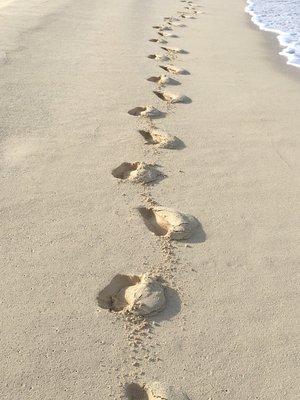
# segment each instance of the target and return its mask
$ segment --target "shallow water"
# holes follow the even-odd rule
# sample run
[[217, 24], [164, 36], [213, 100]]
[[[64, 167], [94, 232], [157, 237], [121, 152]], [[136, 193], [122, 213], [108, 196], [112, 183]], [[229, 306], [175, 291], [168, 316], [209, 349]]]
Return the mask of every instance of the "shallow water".
[[263, 30], [276, 33], [280, 44], [283, 48], [279, 53], [287, 58], [287, 64], [300, 68], [300, 0], [248, 0], [246, 10], [252, 17], [251, 20]]

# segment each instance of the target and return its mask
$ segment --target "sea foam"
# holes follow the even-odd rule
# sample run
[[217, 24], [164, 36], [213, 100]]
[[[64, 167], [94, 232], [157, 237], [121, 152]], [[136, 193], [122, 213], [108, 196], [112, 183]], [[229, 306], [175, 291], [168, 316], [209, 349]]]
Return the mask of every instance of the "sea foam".
[[248, 0], [245, 11], [251, 15], [253, 23], [259, 26], [259, 29], [276, 33], [280, 44], [284, 49], [278, 54], [285, 56], [287, 59], [287, 64], [300, 68], [300, 0]]

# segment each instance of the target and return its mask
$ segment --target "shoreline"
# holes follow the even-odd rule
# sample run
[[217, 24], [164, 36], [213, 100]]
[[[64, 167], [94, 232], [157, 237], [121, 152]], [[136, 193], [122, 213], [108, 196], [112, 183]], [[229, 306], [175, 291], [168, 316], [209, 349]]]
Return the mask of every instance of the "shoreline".
[[255, 3], [251, 0], [247, 0], [247, 4], [245, 8], [245, 11], [250, 17], [251, 22], [258, 27], [260, 31], [268, 32], [276, 35], [277, 43], [277, 47], [280, 51], [276, 53], [278, 54], [286, 59], [286, 64], [291, 66], [295, 68], [300, 68], [300, 62], [298, 63], [293, 63], [291, 60], [290, 53], [289, 55], [288, 49], [290, 48], [290, 44], [284, 40], [284, 37], [288, 35], [289, 34], [280, 30], [279, 30], [268, 28], [263, 24], [258, 21], [258, 17], [255, 13], [251, 8], [254, 4]]
[[282, 55], [278, 52], [279, 44], [276, 34], [272, 32], [265, 30], [261, 30], [258, 25], [254, 24], [251, 19], [247, 13], [245, 13], [245, 25], [251, 30], [260, 34], [262, 39], [260, 44], [264, 47], [268, 62], [272, 64], [275, 69], [284, 74], [288, 74], [289, 77], [298, 81], [300, 78], [299, 69], [296, 67], [287, 63], [286, 61], [286, 57]]

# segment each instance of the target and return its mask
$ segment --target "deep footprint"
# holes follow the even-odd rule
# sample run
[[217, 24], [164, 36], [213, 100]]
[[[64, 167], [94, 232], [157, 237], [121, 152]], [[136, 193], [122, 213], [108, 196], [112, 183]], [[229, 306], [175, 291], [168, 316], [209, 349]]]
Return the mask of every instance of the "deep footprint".
[[160, 65], [160, 69], [161, 68], [166, 71], [172, 74], [179, 75], [190, 75], [190, 73], [186, 70], [182, 68], [174, 66], [175, 65], [169, 65], [163, 66], [165, 65]]
[[181, 213], [172, 209], [158, 206], [150, 208], [143, 207], [139, 207], [138, 210], [145, 224], [149, 230], [157, 236], [162, 236], [168, 238], [172, 240], [184, 240], [190, 238], [199, 224], [195, 217], [190, 215]]
[[126, 396], [128, 400], [189, 400], [188, 396], [180, 390], [176, 390], [173, 386], [169, 386], [163, 383], [157, 382], [153, 382], [149, 384], [142, 385], [135, 383], [131, 383], [126, 386], [125, 391]]
[[168, 24], [176, 27], [182, 27], [182, 28], [186, 27], [186, 25], [180, 22], [175, 21], [175, 22], [170, 21], [169, 23], [168, 21]]
[[178, 48], [164, 47], [162, 47], [160, 48], [166, 51], [171, 54], [188, 54], [188, 52], [186, 50]]
[[184, 95], [179, 95], [171, 93], [166, 92], [154, 91], [152, 92], [162, 100], [172, 104], [179, 103], [189, 104], [193, 101], [188, 97]]
[[169, 61], [170, 61], [170, 58], [167, 56], [163, 54], [162, 55], [160, 54], [151, 54], [147, 57], [150, 59], [153, 59], [159, 61], [164, 61], [162, 62]]
[[101, 308], [117, 312], [128, 312], [137, 315], [144, 316], [153, 315], [163, 310], [166, 305], [165, 288], [157, 279], [150, 277], [146, 274], [141, 276], [133, 275], [125, 275], [117, 274], [104, 289], [100, 291], [97, 298], [98, 304]]
[[159, 31], [158, 34], [159, 35], [163, 37], [170, 38], [178, 38], [178, 35], [177, 35], [173, 33], [166, 33], [168, 32], [164, 33]]
[[148, 78], [147, 77], [147, 81], [156, 83], [159, 85], [171, 85], [175, 86], [180, 85], [182, 84], [178, 81], [166, 75], [161, 75], [159, 76], [152, 76]]
[[128, 111], [128, 113], [129, 115], [138, 117], [139, 116], [144, 117], [156, 119], [154, 118], [164, 118], [166, 115], [167, 114], [159, 110], [152, 106], [145, 106], [143, 107], [135, 107], [135, 108]]
[[149, 397], [146, 391], [143, 386], [141, 386], [135, 383], [132, 383], [127, 385], [125, 390], [127, 399], [130, 400], [149, 400]]
[[160, 26], [153, 26], [153, 28], [158, 30], [161, 31], [171, 31], [172, 29], [171, 27], [162, 25]]
[[153, 38], [148, 40], [150, 41], [150, 42], [163, 44], [167, 44], [168, 42], [165, 40], [163, 39]]
[[156, 169], [156, 166], [151, 164], [147, 164], [143, 162], [137, 162], [133, 163], [123, 162], [121, 165], [114, 169], [111, 172], [114, 177], [122, 180], [126, 180], [134, 182], [145, 183], [153, 182], [164, 175], [160, 171]]
[[184, 147], [184, 145], [181, 140], [176, 137], [165, 132], [157, 129], [150, 130], [152, 131], [139, 130], [139, 132], [143, 137], [146, 141], [146, 143], [150, 145], [154, 145], [157, 147], [169, 149], [179, 149]]

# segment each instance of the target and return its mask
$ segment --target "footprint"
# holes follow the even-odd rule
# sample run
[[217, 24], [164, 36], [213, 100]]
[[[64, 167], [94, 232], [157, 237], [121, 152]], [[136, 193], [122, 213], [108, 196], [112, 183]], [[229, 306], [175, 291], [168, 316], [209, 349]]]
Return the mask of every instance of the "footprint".
[[139, 207], [138, 210], [145, 224], [149, 230], [157, 236], [162, 236], [168, 238], [172, 240], [184, 240], [190, 238], [199, 224], [195, 217], [190, 215], [181, 213], [172, 209], [159, 206], [150, 208], [143, 207]]
[[111, 311], [120, 312], [129, 312], [136, 315], [145, 316], [153, 315], [163, 310], [166, 306], [165, 287], [155, 278], [151, 277], [146, 274], [140, 276], [134, 275], [125, 275], [117, 274], [111, 281], [98, 295], [97, 300], [100, 307]]
[[154, 29], [158, 29], [160, 31], [171, 31], [172, 29], [171, 27], [163, 25], [159, 25], [161, 26], [153, 26]]
[[149, 40], [151, 42], [163, 44], [165, 44], [169, 43], [165, 40], [163, 39], [153, 38]]
[[149, 384], [140, 385], [136, 383], [131, 383], [126, 386], [125, 391], [128, 400], [189, 400], [189, 397], [180, 389], [176, 390], [173, 386], [170, 386], [164, 383], [158, 382], [153, 382]]
[[156, 54], [152, 54], [148, 56], [149, 59], [153, 59], [159, 61], [165, 62], [166, 61], [170, 61], [170, 58], [169, 57], [165, 55]]
[[119, 166], [111, 171], [112, 175], [116, 178], [124, 180], [128, 180], [134, 182], [147, 183], [152, 182], [163, 176], [163, 175], [160, 171], [156, 169], [155, 165], [149, 164], [142, 162], [138, 162], [132, 163], [124, 162]]
[[167, 23], [169, 24], [176, 27], [186, 27], [186, 25], [180, 22], [175, 22], [177, 21], [173, 22], [171, 21]]
[[160, 65], [160, 69], [161, 68], [166, 71], [173, 74], [184, 75], [190, 75], [190, 73], [186, 70], [182, 68], [174, 66], [175, 65], [169, 65], [163, 66], [165, 65]]
[[5, 51], [1, 51], [0, 49], [0, 64], [6, 64], [8, 61], [7, 53]]
[[181, 18], [190, 19], [196, 19], [196, 17], [192, 15], [188, 14], [181, 14]]
[[158, 35], [169, 38], [178, 38], [178, 35], [177, 35], [173, 33], [169, 33], [165, 32], [165, 33], [158, 31], [158, 33], [157, 31]]
[[165, 17], [164, 20], [168, 22], [167, 23], [171, 21], [180, 21], [180, 19], [176, 17], [172, 16], [174, 17]]
[[125, 391], [126, 396], [127, 400], [148, 400], [150, 399], [143, 385], [141, 387], [139, 384], [133, 383], [131, 383], [126, 386]]
[[182, 54], [187, 54], [189, 53], [185, 50], [178, 48], [174, 47], [176, 48], [166, 47], [162, 47], [160, 48], [168, 52], [168, 53], [175, 54], [173, 53]]
[[172, 104], [179, 103], [189, 104], [193, 101], [188, 97], [184, 95], [179, 95], [171, 93], [158, 91], [154, 91], [152, 92], [162, 100]]
[[158, 76], [152, 76], [148, 78], [147, 77], [147, 81], [154, 82], [161, 86], [162, 85], [178, 85], [182, 84], [178, 81], [166, 75], [162, 75]]
[[143, 137], [146, 141], [147, 144], [155, 145], [157, 147], [171, 149], [180, 149], [184, 147], [184, 145], [182, 141], [175, 136], [169, 134], [163, 131], [161, 131], [157, 129], [150, 130], [152, 131], [139, 130], [139, 132]]
[[145, 106], [143, 107], [135, 107], [135, 108], [128, 111], [128, 114], [134, 116], [138, 116], [151, 118], [155, 119], [156, 118], [164, 118], [166, 115], [166, 113], [159, 110], [152, 106]]

